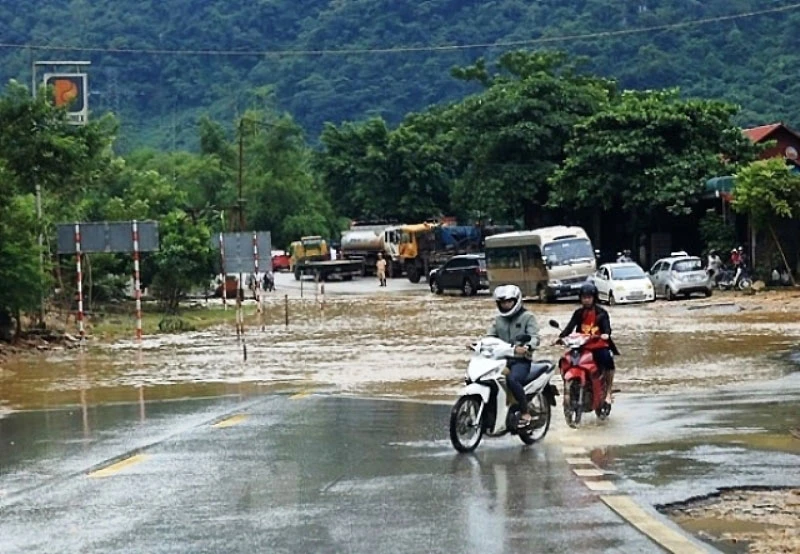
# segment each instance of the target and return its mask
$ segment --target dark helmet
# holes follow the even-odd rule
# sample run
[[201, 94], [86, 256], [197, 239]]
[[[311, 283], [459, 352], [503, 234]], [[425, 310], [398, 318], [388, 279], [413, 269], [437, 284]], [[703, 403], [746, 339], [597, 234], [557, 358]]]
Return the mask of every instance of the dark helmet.
[[589, 296], [593, 297], [594, 301], [597, 302], [598, 298], [598, 290], [594, 283], [586, 282], [581, 287], [579, 293], [579, 298], [587, 297]]

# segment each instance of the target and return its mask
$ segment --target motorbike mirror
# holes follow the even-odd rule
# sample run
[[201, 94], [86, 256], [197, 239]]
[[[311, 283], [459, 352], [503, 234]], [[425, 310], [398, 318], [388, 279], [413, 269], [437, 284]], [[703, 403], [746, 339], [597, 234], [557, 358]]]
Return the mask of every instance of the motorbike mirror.
[[560, 329], [560, 325], [559, 324], [556, 320], [552, 319], [550, 320], [549, 321], [549, 325], [554, 328], [559, 329]]
[[525, 344], [531, 341], [531, 336], [527, 334], [519, 334], [515, 337], [515, 341], [520, 344]]

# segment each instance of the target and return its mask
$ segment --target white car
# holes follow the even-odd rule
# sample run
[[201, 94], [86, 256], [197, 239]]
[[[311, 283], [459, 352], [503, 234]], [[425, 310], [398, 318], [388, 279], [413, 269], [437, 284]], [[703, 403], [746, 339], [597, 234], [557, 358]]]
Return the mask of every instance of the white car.
[[608, 263], [600, 267], [589, 279], [597, 286], [599, 299], [612, 305], [620, 303], [647, 302], [655, 300], [655, 294], [653, 285], [647, 275], [641, 267], [635, 263]]

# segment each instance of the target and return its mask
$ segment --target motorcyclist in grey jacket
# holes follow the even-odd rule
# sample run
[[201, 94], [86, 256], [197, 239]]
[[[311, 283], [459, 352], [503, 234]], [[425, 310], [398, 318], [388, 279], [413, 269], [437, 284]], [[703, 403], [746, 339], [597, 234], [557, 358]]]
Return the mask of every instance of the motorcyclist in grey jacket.
[[528, 425], [531, 419], [524, 390], [524, 382], [529, 372], [533, 351], [539, 346], [539, 331], [535, 316], [523, 307], [521, 290], [515, 285], [503, 285], [496, 288], [493, 295], [498, 309], [498, 313], [487, 332], [487, 336], [493, 336], [511, 344], [516, 344], [517, 335], [523, 334], [531, 336], [530, 340], [525, 345], [515, 345], [514, 356], [509, 362], [509, 374], [506, 379], [507, 384], [519, 406], [522, 414], [519, 423], [521, 427]]

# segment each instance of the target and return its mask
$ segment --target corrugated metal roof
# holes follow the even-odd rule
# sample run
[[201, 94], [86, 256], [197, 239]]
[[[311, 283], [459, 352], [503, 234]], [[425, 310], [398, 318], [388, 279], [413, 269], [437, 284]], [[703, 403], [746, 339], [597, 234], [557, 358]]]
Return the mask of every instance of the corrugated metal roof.
[[761, 141], [768, 136], [777, 129], [783, 126], [782, 123], [775, 123], [773, 124], [765, 125], [743, 130], [743, 133], [754, 142], [757, 143]]

